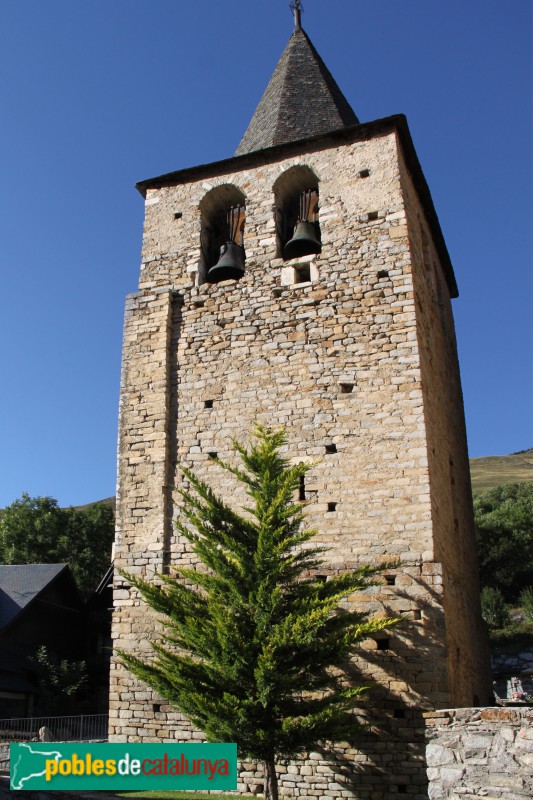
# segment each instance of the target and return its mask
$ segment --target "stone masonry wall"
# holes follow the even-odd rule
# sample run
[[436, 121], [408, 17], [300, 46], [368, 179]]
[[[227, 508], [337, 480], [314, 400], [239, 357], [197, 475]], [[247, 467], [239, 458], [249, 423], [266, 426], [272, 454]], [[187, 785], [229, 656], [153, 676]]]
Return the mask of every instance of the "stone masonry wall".
[[[386, 583], [348, 601], [375, 612], [401, 615], [405, 623], [382, 641], [369, 640], [351, 667], [354, 678], [376, 682], [371, 701], [372, 730], [363, 740], [309, 756], [297, 765], [287, 765], [281, 784], [286, 797], [357, 797], [363, 800], [392, 800], [400, 793], [417, 800], [425, 797], [424, 740], [420, 710], [449, 705], [451, 696], [443, 597], [443, 569], [436, 551], [435, 498], [447, 493], [435, 484], [445, 480], [439, 471], [431, 473], [427, 442], [428, 429], [436, 442], [441, 434], [454, 452], [442, 406], [429, 404], [424, 390], [423, 325], [429, 336], [439, 323], [437, 307], [429, 305], [424, 321], [416, 304], [413, 271], [418, 268], [406, 221], [406, 206], [396, 137], [393, 132], [331, 148], [317, 148], [232, 173], [228, 164], [211, 178], [148, 190], [139, 292], [128, 299], [124, 340], [119, 449], [116, 567], [147, 576], [193, 562], [186, 543], [174, 533], [171, 520], [179, 511], [173, 486], [180, 484], [179, 462], [192, 468], [238, 505], [244, 498], [210, 458], [210, 453], [232, 460], [231, 438], [244, 439], [255, 422], [287, 428], [290, 457], [316, 461], [305, 487], [309, 526], [319, 529], [317, 541], [327, 547], [324, 577], [363, 563], [399, 558], [403, 567], [388, 572]], [[311, 282], [286, 282], [294, 265], [277, 258], [272, 186], [285, 169], [307, 165], [319, 178], [322, 254], [302, 259], [311, 263]], [[200, 202], [208, 191], [227, 184], [238, 187], [246, 196], [246, 273], [240, 281], [201, 285]], [[199, 739], [204, 737], [115, 661], [112, 666], [110, 732], [114, 740]], [[149, 640], [157, 637], [158, 625], [126, 581], [117, 577], [113, 629], [116, 646], [143, 655], [150, 654]], [[243, 789], [256, 790], [262, 780], [251, 771], [243, 773]]]
[[454, 325], [449, 290], [426, 217], [403, 158], [400, 165], [413, 263], [413, 281], [421, 371], [424, 377], [422, 384], [423, 388], [435, 559], [443, 565], [443, 588], [451, 704], [456, 707], [478, 705], [492, 702], [488, 639], [481, 615], [477, 557], [475, 546], [474, 521], [462, 393]]
[[533, 796], [533, 708], [466, 708], [425, 714], [428, 742], [426, 752], [428, 771], [430, 800], [500, 800], [524, 800]]

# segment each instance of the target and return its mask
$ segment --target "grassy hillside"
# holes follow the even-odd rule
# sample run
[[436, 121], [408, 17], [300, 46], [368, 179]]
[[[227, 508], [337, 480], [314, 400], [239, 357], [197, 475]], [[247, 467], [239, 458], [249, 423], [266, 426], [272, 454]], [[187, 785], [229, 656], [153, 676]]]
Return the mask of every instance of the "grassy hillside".
[[114, 512], [116, 508], [116, 497], [110, 497], [105, 499], [96, 501], [86, 504], [79, 506], [75, 506], [76, 510], [83, 510], [87, 509], [90, 505], [108, 505], [112, 507]]
[[533, 482], [533, 448], [525, 451], [505, 456], [492, 456], [470, 459], [471, 476], [473, 493], [478, 494], [493, 487], [503, 484], [521, 482]]

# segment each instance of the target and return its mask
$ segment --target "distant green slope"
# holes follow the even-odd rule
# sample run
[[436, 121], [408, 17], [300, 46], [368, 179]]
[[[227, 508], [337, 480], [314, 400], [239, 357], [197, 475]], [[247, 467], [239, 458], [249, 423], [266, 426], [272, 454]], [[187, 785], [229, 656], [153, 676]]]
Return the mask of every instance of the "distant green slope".
[[110, 497], [104, 499], [85, 504], [84, 505], [76, 506], [76, 510], [83, 510], [87, 509], [90, 505], [110, 505], [113, 509], [114, 513], [116, 509], [116, 497]]
[[470, 464], [473, 494], [478, 494], [493, 487], [507, 483], [526, 482], [533, 482], [533, 448], [523, 452], [505, 456], [492, 456], [470, 459]]

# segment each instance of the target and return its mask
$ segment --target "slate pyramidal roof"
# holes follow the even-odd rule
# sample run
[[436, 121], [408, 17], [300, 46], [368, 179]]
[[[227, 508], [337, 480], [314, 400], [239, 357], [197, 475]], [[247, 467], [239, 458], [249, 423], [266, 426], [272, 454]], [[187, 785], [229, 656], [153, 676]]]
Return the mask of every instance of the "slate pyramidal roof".
[[293, 33], [277, 65], [269, 83], [235, 154], [237, 156], [278, 145], [297, 141], [330, 132], [359, 123], [357, 117], [304, 30], [297, 22]]

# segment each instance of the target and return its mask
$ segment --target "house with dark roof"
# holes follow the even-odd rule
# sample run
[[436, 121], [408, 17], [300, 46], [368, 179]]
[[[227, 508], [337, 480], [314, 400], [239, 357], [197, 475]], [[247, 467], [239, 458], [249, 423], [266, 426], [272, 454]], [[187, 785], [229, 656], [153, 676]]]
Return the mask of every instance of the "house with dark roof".
[[111, 564], [94, 592], [87, 598], [86, 607], [87, 632], [86, 643], [86, 657], [89, 679], [89, 688], [92, 713], [108, 713], [110, 664], [113, 647], [111, 636], [111, 624], [113, 601], [113, 564]]
[[42, 644], [62, 658], [81, 659], [85, 656], [86, 625], [85, 620], [85, 606], [68, 564], [30, 564], [26, 565], [0, 565], [0, 718], [32, 714], [38, 689], [30, 658]]

